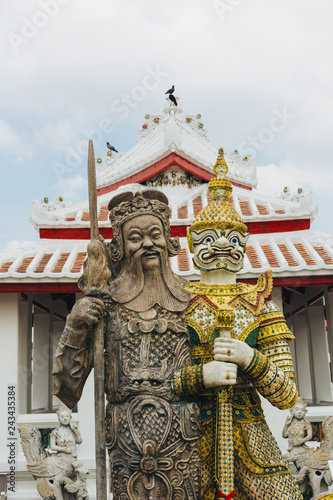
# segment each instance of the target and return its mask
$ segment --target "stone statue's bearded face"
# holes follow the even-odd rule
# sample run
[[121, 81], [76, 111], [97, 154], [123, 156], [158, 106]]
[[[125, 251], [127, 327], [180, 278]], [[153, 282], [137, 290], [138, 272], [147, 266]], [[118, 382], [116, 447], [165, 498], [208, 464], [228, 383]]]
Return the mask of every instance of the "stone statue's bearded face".
[[135, 217], [125, 222], [122, 229], [124, 246], [124, 252], [125, 258], [131, 260], [138, 253], [140, 253], [143, 270], [147, 271], [161, 266], [160, 257], [160, 253], [166, 253], [167, 245], [161, 221], [157, 217], [150, 215], [144, 215], [139, 217]]
[[194, 253], [193, 261], [196, 267], [202, 271], [213, 271], [221, 269], [230, 272], [238, 272], [242, 267], [246, 244], [250, 234], [244, 234], [235, 229], [228, 229], [224, 230], [213, 228], [210, 228], [199, 231], [191, 231]]
[[120, 271], [117, 277], [110, 282], [110, 294], [117, 303], [126, 304], [127, 308], [138, 311], [145, 311], [157, 304], [170, 311], [183, 311], [187, 306], [190, 296], [189, 292], [184, 289], [184, 282], [172, 272], [168, 260], [168, 247], [162, 221], [157, 217], [150, 214], [141, 214], [124, 222], [122, 227], [123, 257], [120, 263]]

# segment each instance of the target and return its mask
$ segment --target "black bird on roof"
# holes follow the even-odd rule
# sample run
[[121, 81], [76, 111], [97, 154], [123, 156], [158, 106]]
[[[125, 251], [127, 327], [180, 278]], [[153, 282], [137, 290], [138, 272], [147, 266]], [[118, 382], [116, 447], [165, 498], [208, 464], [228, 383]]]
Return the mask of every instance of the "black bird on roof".
[[177, 101], [174, 95], [173, 94], [169, 94], [169, 99], [173, 102], [176, 107], [177, 105]]
[[108, 142], [107, 141], [107, 146], [110, 151], [113, 151], [117, 153], [119, 152]]
[[171, 94], [169, 95], [173, 94], [174, 90], [175, 92], [175, 86], [173, 85], [171, 89], [167, 90], [168, 91], [164, 93], [167, 94]]

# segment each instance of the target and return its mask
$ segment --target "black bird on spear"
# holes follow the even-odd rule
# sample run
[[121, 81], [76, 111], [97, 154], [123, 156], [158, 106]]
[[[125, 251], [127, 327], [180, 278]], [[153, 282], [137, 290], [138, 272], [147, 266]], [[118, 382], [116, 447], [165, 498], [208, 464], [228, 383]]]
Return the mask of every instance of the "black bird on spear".
[[117, 153], [119, 152], [108, 142], [107, 141], [107, 146], [110, 151], [113, 151]]
[[175, 87], [176, 86], [172, 85], [172, 88], [166, 91], [165, 94], [171, 94], [169, 95], [173, 94], [174, 90], [175, 92]]

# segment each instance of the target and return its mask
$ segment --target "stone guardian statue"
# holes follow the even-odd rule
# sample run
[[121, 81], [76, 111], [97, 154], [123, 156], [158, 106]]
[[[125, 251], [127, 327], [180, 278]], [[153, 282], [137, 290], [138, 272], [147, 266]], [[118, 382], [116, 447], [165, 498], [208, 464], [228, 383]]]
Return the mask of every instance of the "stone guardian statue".
[[[179, 240], [170, 238], [168, 199], [157, 190], [146, 190], [139, 193], [126, 192], [113, 198], [109, 205], [113, 236], [110, 245], [95, 242], [94, 251], [105, 252], [112, 274], [107, 292], [103, 299], [87, 296], [77, 301], [68, 317], [57, 351], [53, 375], [55, 394], [71, 408], [79, 401], [84, 384], [93, 366], [92, 328], [102, 317], [104, 322], [105, 348], [106, 440], [111, 469], [111, 489], [114, 500], [192, 500], [200, 498], [200, 412], [194, 396], [178, 394], [173, 385], [173, 374], [193, 364], [184, 313], [191, 295], [184, 287], [184, 282], [172, 272], [167, 258], [180, 252]], [[85, 274], [81, 284], [84, 288], [86, 279]]]

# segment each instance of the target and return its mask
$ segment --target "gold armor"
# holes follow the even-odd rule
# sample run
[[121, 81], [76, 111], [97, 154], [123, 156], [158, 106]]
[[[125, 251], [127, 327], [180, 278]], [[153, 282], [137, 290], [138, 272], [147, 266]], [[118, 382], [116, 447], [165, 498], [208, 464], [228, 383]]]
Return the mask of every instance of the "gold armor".
[[[197, 395], [201, 403], [201, 460], [202, 464], [201, 481], [201, 500], [213, 500], [220, 498], [243, 500], [291, 499], [298, 500], [302, 498], [292, 474], [283, 459], [277, 444], [266, 423], [258, 392], [279, 409], [291, 408], [298, 396], [292, 359], [288, 343], [293, 337], [280, 310], [270, 298], [273, 284], [271, 270], [260, 276], [255, 285], [241, 283], [223, 284], [190, 283], [187, 288], [193, 295], [186, 312], [186, 320], [189, 332], [194, 365], [178, 371], [174, 376], [174, 388], [179, 395]], [[189, 248], [195, 253], [193, 260], [196, 267], [201, 270], [201, 276], [212, 272], [228, 274], [234, 273], [241, 269], [248, 235], [246, 227], [241, 218], [229, 201], [232, 190], [230, 181], [222, 177], [227, 170], [222, 147], [214, 169], [218, 176], [209, 185], [213, 200], [198, 215], [188, 232]], [[253, 359], [245, 369], [238, 368], [236, 385], [222, 386], [206, 389], [204, 382], [203, 367], [214, 359], [214, 339], [218, 337], [221, 313], [227, 309], [233, 311], [234, 319], [230, 338], [241, 340], [253, 349]], [[223, 491], [219, 485], [221, 465], [232, 470], [229, 475], [223, 470], [225, 481], [231, 485]]]

